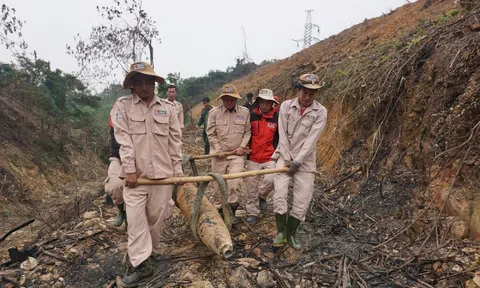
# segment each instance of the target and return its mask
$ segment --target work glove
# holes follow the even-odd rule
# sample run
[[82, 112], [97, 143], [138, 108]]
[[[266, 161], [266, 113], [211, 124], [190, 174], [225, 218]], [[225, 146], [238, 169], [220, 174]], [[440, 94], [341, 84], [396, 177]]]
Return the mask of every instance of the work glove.
[[289, 168], [287, 172], [287, 175], [292, 176], [297, 172], [298, 172], [298, 171], [300, 167], [300, 163], [296, 162], [297, 161], [294, 161], [290, 162], [288, 166]]
[[271, 160], [275, 162], [276, 164], [279, 157], [279, 153], [278, 152], [274, 152], [271, 157]]

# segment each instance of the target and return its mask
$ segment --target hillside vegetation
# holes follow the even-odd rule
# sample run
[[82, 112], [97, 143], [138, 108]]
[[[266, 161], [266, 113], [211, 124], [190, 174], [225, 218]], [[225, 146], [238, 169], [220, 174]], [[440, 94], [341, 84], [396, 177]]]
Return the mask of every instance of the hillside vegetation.
[[418, 1], [404, 6], [381, 17], [369, 19], [292, 56], [262, 68], [232, 83], [243, 93], [269, 87], [284, 100], [295, 96], [291, 84], [295, 78], [304, 73], [315, 73], [321, 76], [326, 84], [317, 98], [328, 110], [328, 124], [317, 146], [319, 167], [332, 180], [360, 169], [362, 176], [353, 177], [347, 192], [367, 196], [383, 187], [395, 186], [395, 210], [407, 204], [422, 209], [428, 207], [433, 215], [439, 212], [457, 216], [471, 227], [472, 237], [480, 236], [479, 156], [480, 100], [480, 76], [478, 68], [480, 64], [480, 36], [478, 22], [478, 1]]

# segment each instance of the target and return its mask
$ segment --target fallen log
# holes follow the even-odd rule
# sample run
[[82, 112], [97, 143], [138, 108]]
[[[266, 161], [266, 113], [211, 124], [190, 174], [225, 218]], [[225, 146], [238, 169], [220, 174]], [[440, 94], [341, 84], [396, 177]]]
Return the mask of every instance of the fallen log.
[[[137, 179], [137, 185], [168, 185], [194, 183], [205, 182], [209, 182], [214, 180], [213, 176], [206, 175], [206, 176], [180, 177], [174, 177], [162, 179], [149, 179], [141, 178]], [[260, 170], [256, 170], [244, 172], [228, 174], [220, 175], [225, 180], [230, 180], [234, 179], [250, 177], [260, 175], [279, 173], [284, 173], [288, 171], [288, 167], [283, 167], [279, 168], [267, 169]]]
[[[200, 240], [213, 252], [226, 258], [233, 256], [233, 246], [230, 234], [226, 225], [213, 204], [205, 197], [203, 197], [200, 204], [196, 228], [197, 234]], [[186, 217], [188, 221], [192, 221], [192, 214], [197, 193], [196, 186], [186, 184], [178, 187], [176, 198], [176, 202], [182, 213]]]

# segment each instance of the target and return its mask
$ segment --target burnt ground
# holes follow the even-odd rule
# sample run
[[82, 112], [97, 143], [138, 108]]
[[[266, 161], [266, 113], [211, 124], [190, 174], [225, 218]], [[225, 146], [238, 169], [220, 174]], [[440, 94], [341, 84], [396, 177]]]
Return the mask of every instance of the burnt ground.
[[[272, 249], [271, 243], [276, 232], [274, 216], [271, 203], [258, 224], [249, 226], [245, 222], [246, 216], [243, 209], [237, 212], [238, 220], [231, 233], [234, 246], [234, 255], [229, 261], [212, 254], [201, 244], [195, 242], [184, 218], [176, 208], [161, 239], [159, 251], [153, 257], [156, 273], [152, 280], [139, 287], [461, 287], [477, 267], [478, 248], [468, 240], [455, 240], [450, 235], [450, 218], [441, 217], [438, 225], [434, 225], [435, 218], [423, 216], [422, 211], [428, 208], [415, 206], [411, 194], [413, 177], [407, 172], [398, 172], [387, 180], [376, 181], [379, 177], [372, 175], [366, 180], [361, 170], [347, 172], [334, 182], [319, 173], [314, 197], [305, 223], [300, 226], [299, 234], [304, 247], [300, 252], [287, 246], [278, 250]], [[102, 194], [90, 204], [88, 216], [66, 223], [60, 230], [45, 234], [33, 243], [49, 253], [41, 253], [35, 256], [39, 263], [33, 270], [27, 271], [20, 268], [18, 263], [1, 267], [0, 274], [4, 279], [0, 287], [9, 287], [6, 281], [16, 282], [23, 287], [107, 287], [118, 275], [122, 275], [127, 269], [125, 262], [127, 236], [123, 227], [115, 228], [110, 225], [117, 210], [105, 202]], [[201, 152], [198, 138], [190, 130], [187, 134], [184, 146], [185, 153], [197, 154]], [[208, 172], [209, 162], [198, 162], [199, 171]]]

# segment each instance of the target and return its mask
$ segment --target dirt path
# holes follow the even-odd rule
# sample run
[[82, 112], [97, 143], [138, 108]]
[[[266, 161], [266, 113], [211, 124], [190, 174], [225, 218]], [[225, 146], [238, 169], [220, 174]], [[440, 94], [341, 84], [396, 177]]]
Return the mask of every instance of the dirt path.
[[[382, 184], [381, 193], [378, 183], [364, 183], [362, 174], [358, 172], [333, 189], [326, 190], [327, 185], [319, 177], [314, 197], [306, 222], [300, 228], [299, 234], [304, 247], [300, 252], [288, 247], [278, 250], [272, 248], [271, 243], [276, 231], [271, 199], [267, 211], [256, 225], [246, 225], [246, 216], [243, 210], [237, 212], [239, 223], [233, 227], [234, 255], [228, 262], [211, 253], [201, 244], [196, 243], [181, 212], [176, 208], [161, 239], [160, 247], [153, 257], [156, 273], [154, 279], [140, 287], [404, 287], [459, 287], [471, 276], [469, 271], [477, 267], [476, 255], [478, 248], [467, 241], [452, 240], [447, 236], [448, 228], [444, 222], [422, 248], [422, 244], [428, 235], [429, 229], [420, 230], [417, 226], [430, 224], [434, 221], [425, 220], [387, 244], [375, 250], [375, 246], [392, 237], [410, 224], [415, 215], [408, 189], [408, 177], [401, 175]], [[52, 254], [35, 256], [40, 264], [31, 271], [20, 269], [18, 263], [0, 269], [0, 274], [20, 283], [22, 287], [104, 287], [127, 270], [122, 261], [126, 254], [127, 236], [123, 228], [112, 228], [111, 223], [116, 212], [114, 208], [106, 204], [103, 195], [92, 202], [85, 217], [65, 224], [62, 228], [34, 242]], [[201, 149], [194, 132], [190, 131], [185, 136], [184, 153], [199, 154]], [[209, 163], [198, 163], [199, 170], [205, 172], [209, 170]], [[209, 189], [208, 197], [212, 196]]]

